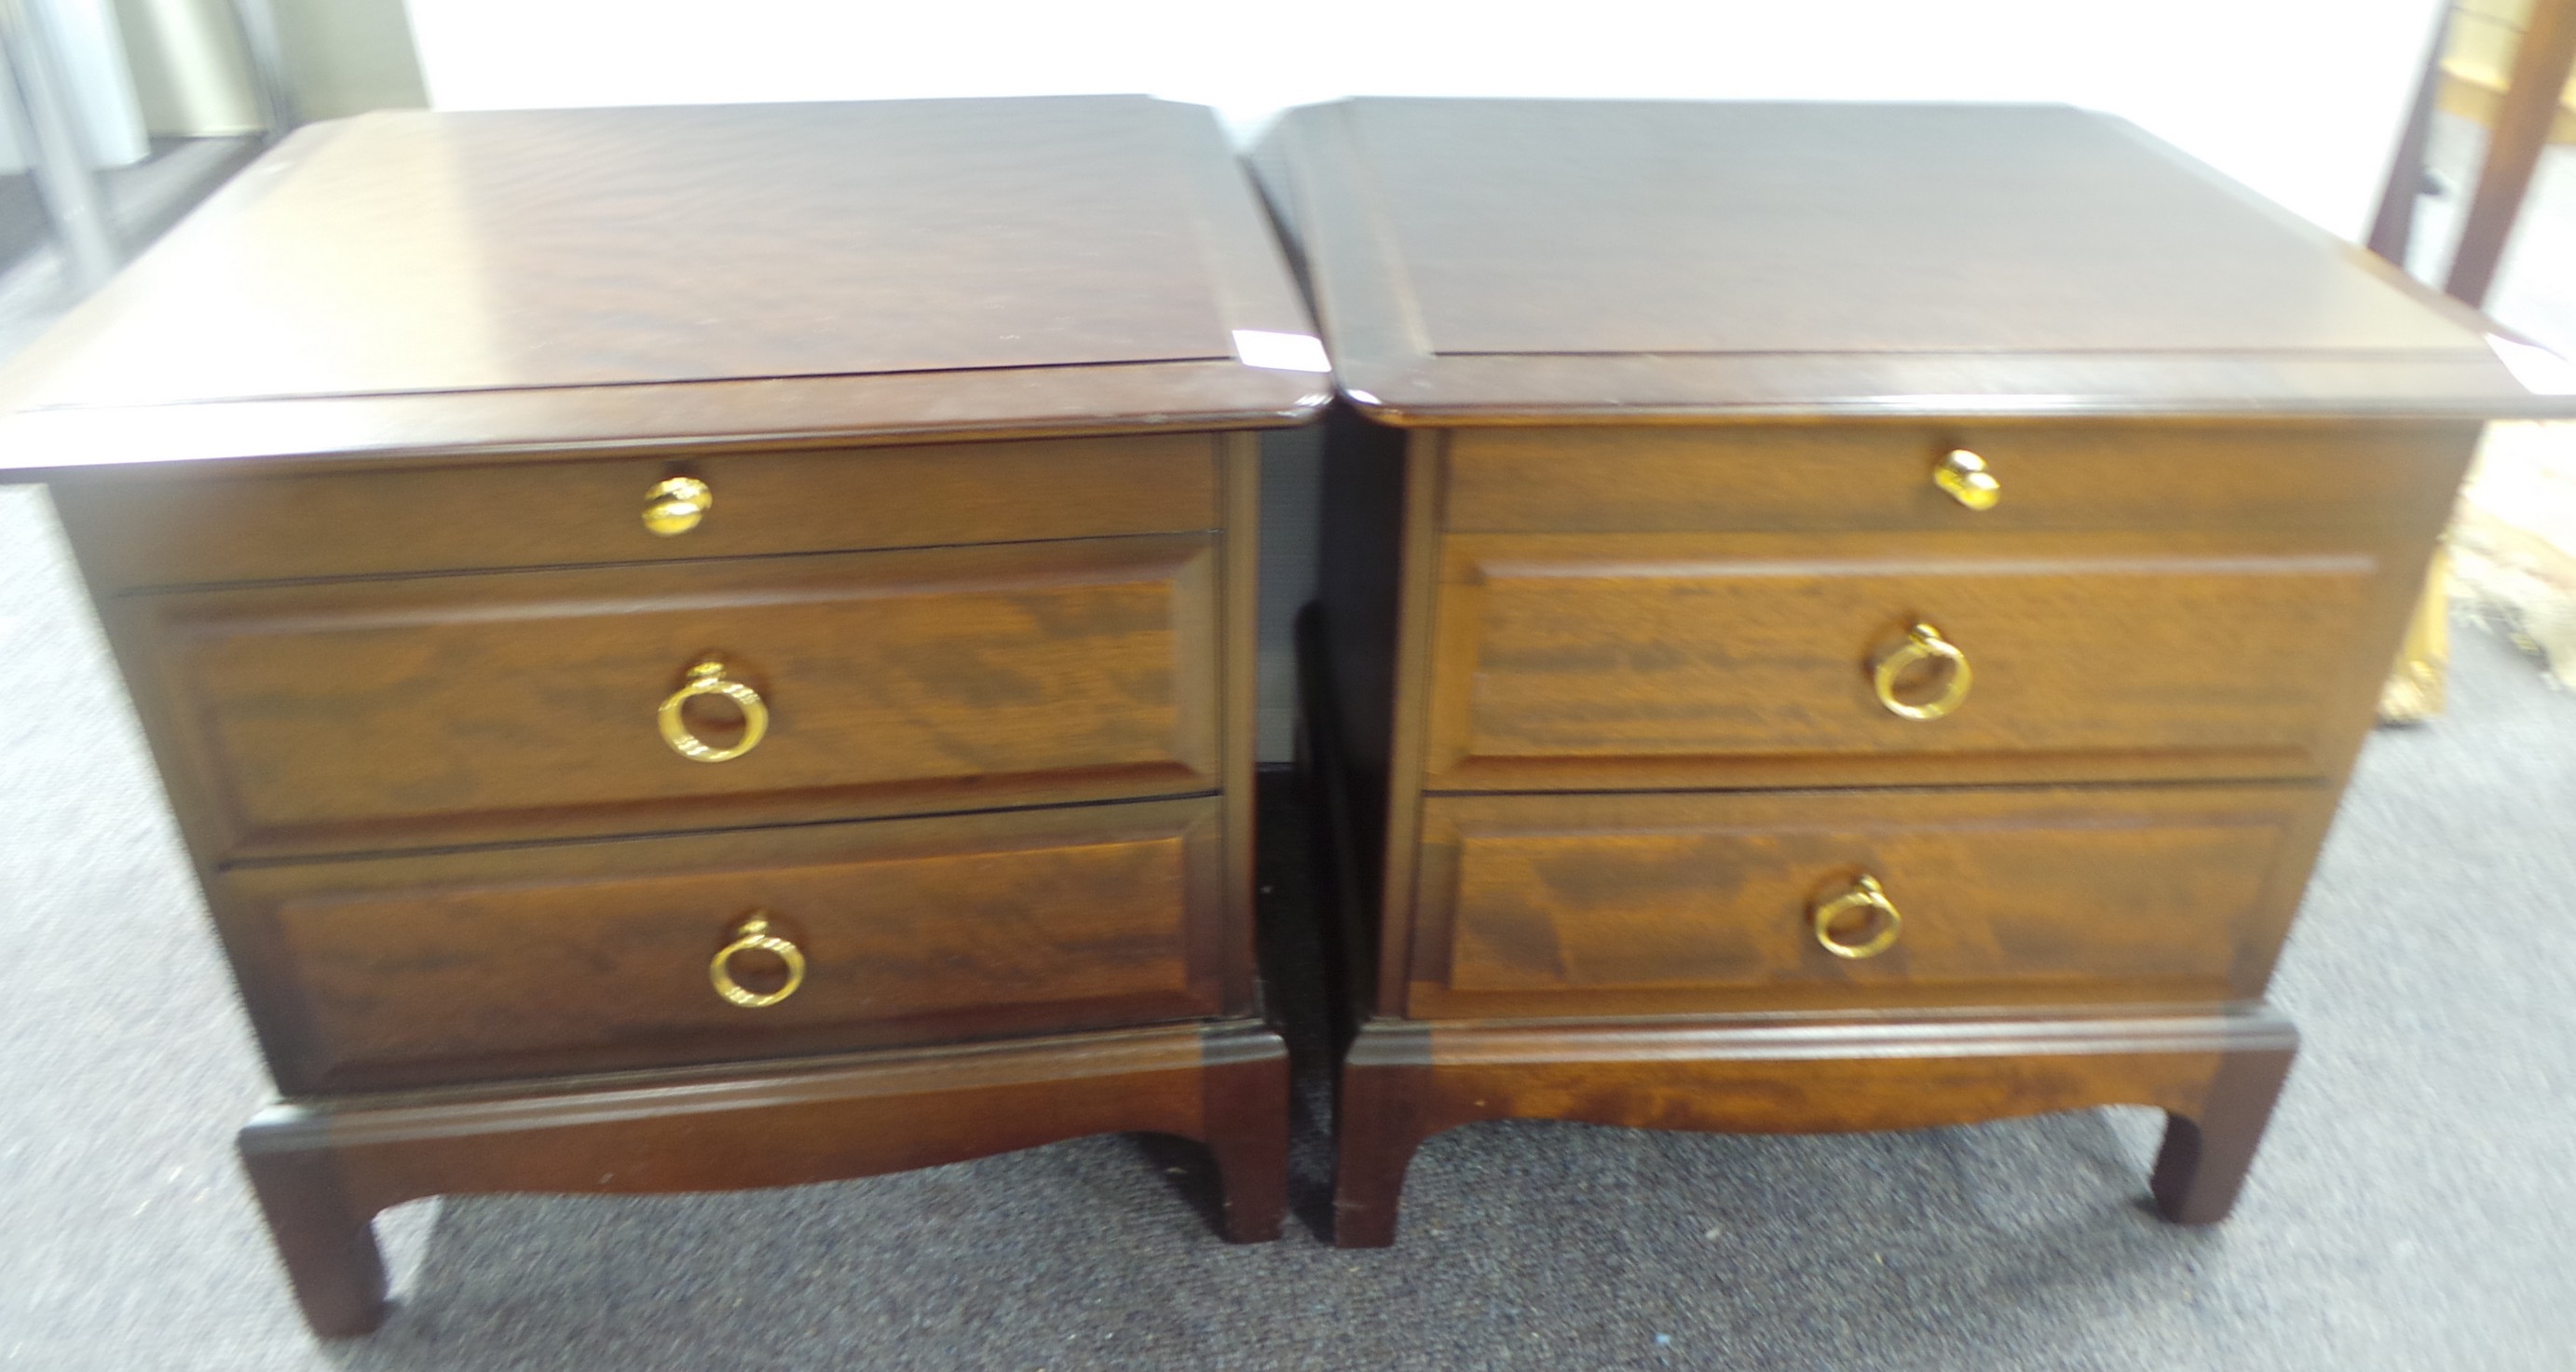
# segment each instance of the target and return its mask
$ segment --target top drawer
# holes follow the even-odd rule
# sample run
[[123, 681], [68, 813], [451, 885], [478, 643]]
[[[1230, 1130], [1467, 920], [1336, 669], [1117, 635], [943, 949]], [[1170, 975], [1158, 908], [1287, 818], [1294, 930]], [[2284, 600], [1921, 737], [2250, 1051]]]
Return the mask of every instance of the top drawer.
[[[587, 564], [1196, 531], [1219, 524], [1214, 438], [1184, 435], [693, 457], [520, 462], [426, 468], [323, 471], [248, 477], [199, 473], [61, 483], [54, 496], [98, 590], [395, 573]], [[655, 487], [676, 475], [701, 480], [712, 498], [692, 528], [662, 535], [645, 522]]]
[[[2419, 424], [2231, 426], [2102, 422], [2064, 425], [1631, 427], [1461, 430], [1451, 434], [1445, 525], [1456, 532], [2008, 531], [2133, 529], [2431, 531], [2443, 520], [2478, 433], [2477, 426]], [[1935, 473], [1954, 448], [1977, 453], [1996, 488], [1991, 506], [1976, 510], [1941, 487]]]

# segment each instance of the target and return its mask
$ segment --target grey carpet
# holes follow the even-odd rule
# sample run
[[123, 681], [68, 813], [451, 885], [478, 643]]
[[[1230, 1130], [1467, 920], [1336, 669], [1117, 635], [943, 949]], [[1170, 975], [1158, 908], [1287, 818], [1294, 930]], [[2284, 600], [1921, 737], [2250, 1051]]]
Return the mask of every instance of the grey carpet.
[[[2386, 1368], [2565, 1369], [2576, 1365], [2576, 1011], [2569, 1007], [2576, 938], [2576, 709], [2496, 641], [2462, 634], [2449, 716], [2373, 740], [2277, 981], [2308, 1042], [2236, 1219], [2211, 1232], [2165, 1227], [2140, 1207], [2156, 1120], [2118, 1110], [1890, 1136], [1786, 1139], [1666, 1135], [1565, 1124], [1485, 1124], [1435, 1139], [1416, 1162], [1399, 1247], [1345, 1255], [1318, 1240], [1325, 1184], [1320, 1081], [1302, 1083], [1299, 1219], [1277, 1245], [1229, 1248], [1207, 1226], [1205, 1161], [1189, 1146], [1127, 1137], [1087, 1140], [912, 1174], [763, 1194], [631, 1199], [481, 1198], [415, 1203], [383, 1220], [400, 1304], [379, 1336], [324, 1348], [303, 1333], [228, 1152], [230, 1131], [263, 1097], [263, 1080], [136, 735], [40, 494], [0, 490], [0, 1132], [0, 1365], [57, 1369], [940, 1368]], [[1294, 918], [1304, 870], [1293, 832], [1274, 845], [1267, 882], [1274, 920]]]

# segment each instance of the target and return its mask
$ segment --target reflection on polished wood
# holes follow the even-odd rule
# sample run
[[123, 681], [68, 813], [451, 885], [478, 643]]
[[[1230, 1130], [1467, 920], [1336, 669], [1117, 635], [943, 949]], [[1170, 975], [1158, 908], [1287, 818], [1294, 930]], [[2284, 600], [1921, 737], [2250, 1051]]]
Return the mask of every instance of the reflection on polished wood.
[[1257, 160], [1308, 261], [1344, 394], [1389, 423], [1451, 426], [1918, 417], [1963, 424], [1992, 418], [2357, 416], [2474, 419], [2565, 412], [2565, 399], [2530, 394], [2495, 361], [2476, 313], [2288, 214], [2123, 121], [2065, 106], [1381, 99], [1308, 107], [1283, 120]]
[[1313, 331], [1216, 122], [1197, 109], [1134, 97], [1046, 98], [463, 113], [383, 112], [301, 128], [15, 360], [0, 386], [0, 470], [40, 471], [220, 458], [426, 453], [561, 457], [569, 450], [685, 450], [911, 434], [1008, 436], [1281, 424], [1312, 408], [1319, 377], [1238, 364], [1232, 331]]
[[1255, 427], [1297, 421], [1321, 401], [1322, 377], [1238, 362], [1235, 333], [1312, 330], [1211, 113], [1134, 97], [852, 105], [373, 116], [298, 132], [0, 378], [0, 475], [47, 477], [143, 721], [283, 1103], [243, 1130], [240, 1151], [308, 1319], [321, 1334], [362, 1333], [384, 1314], [371, 1215], [415, 1196], [471, 1191], [650, 1192], [788, 1185], [926, 1166], [1103, 1131], [1152, 1130], [1204, 1141], [1219, 1164], [1229, 1238], [1275, 1238], [1285, 1200], [1286, 1047], [1266, 1023], [1251, 937]]
[[[1219, 784], [1217, 541], [1205, 534], [970, 547], [174, 590], [123, 598], [108, 611], [154, 689], [143, 708], [166, 715], [229, 853], [259, 857], [730, 826], [1203, 791]], [[692, 665], [710, 658], [764, 702], [771, 721], [756, 750], [715, 766], [684, 760], [657, 725]], [[728, 748], [743, 744], [741, 726], [709, 709], [689, 726]]]
[[2523, 388], [2486, 343], [2484, 321], [2113, 119], [2064, 108], [1359, 99], [1290, 112], [1258, 157], [1327, 320], [1347, 404], [1329, 432], [1320, 602], [1304, 640], [1308, 734], [1341, 909], [1348, 1052], [1340, 1095], [1339, 1243], [1391, 1244], [1405, 1165], [1422, 1138], [1478, 1119], [1559, 1117], [1652, 1128], [1776, 1131], [1913, 1128], [2116, 1103], [2161, 1107], [2170, 1123], [2150, 1191], [2171, 1220], [2219, 1220], [2237, 1196], [2298, 1039], [2261, 997], [2483, 419], [2576, 409]]

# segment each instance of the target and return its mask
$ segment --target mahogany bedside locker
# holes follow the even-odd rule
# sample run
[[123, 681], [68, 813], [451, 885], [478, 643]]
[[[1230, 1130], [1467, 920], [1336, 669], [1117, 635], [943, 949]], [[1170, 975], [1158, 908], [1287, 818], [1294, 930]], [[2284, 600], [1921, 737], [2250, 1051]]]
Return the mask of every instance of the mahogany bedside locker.
[[1671, 1129], [1792, 1132], [1912, 1128], [2122, 1102], [2162, 1107], [2171, 1120], [2151, 1189], [2169, 1219], [2216, 1221], [2236, 1195], [2297, 1042], [2263, 992], [2483, 418], [2566, 411], [2518, 384], [2479, 319], [2114, 119], [2068, 108], [1369, 100], [1292, 111], [1261, 153], [1274, 207], [1296, 241], [1349, 407], [1328, 446], [1320, 604], [1308, 638], [1308, 743], [1354, 876], [1353, 1019], [1340, 1100], [1339, 1242], [1389, 1244], [1406, 1163], [1425, 1136], [1472, 1120], [1537, 1116]]
[[361, 117], [295, 134], [39, 344], [11, 373], [0, 450], [14, 475], [47, 479], [117, 653], [283, 1101], [245, 1128], [240, 1148], [311, 1325], [341, 1335], [377, 1324], [384, 1284], [369, 1217], [395, 1202], [449, 1191], [650, 1192], [786, 1185], [925, 1166], [1104, 1131], [1159, 1131], [1205, 1141], [1219, 1162], [1230, 1238], [1274, 1238], [1283, 1210], [1287, 1059], [1262, 1009], [1251, 928], [1254, 429], [1299, 421], [1325, 399], [1322, 356], [1251, 188], [1205, 109], [1114, 97]]

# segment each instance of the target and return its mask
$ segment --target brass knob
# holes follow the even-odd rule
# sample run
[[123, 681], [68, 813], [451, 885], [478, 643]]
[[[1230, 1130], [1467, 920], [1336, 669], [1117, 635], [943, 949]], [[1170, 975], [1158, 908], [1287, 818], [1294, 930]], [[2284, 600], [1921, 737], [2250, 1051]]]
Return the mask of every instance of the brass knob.
[[1993, 508], [2000, 499], [2000, 484], [1980, 455], [1966, 449], [1955, 449], [1945, 454], [1933, 473], [1935, 485], [1969, 510], [1984, 511]]
[[[680, 757], [713, 764], [744, 756], [761, 742], [768, 724], [768, 712], [761, 696], [751, 686], [727, 678], [727, 665], [712, 656], [689, 667], [686, 683], [662, 702], [656, 716], [662, 738]], [[716, 748], [702, 742], [690, 732], [681, 714], [690, 698], [703, 695], [720, 695], [734, 702], [743, 712], [743, 735], [739, 742], [728, 748]]]
[[[1840, 958], [1860, 961], [1883, 953], [1896, 942], [1901, 931], [1902, 916], [1875, 877], [1863, 873], [1841, 894], [1813, 905], [1810, 918], [1815, 939], [1826, 951]], [[1846, 942], [1837, 929], [1845, 916], [1857, 911], [1867, 911], [1870, 917], [1862, 929], [1867, 935], [1856, 942]]]
[[[1910, 626], [1904, 641], [1875, 660], [1872, 670], [1872, 683], [1878, 701], [1890, 712], [1910, 720], [1937, 720], [1954, 711], [1966, 699], [1972, 683], [1972, 673], [1966, 654], [1929, 624], [1919, 623]], [[1938, 697], [1921, 704], [1911, 704], [1897, 698], [1898, 683], [1906, 671], [1917, 664], [1935, 659], [1948, 663], [1948, 680]]]
[[695, 529], [712, 506], [712, 490], [705, 482], [694, 477], [680, 476], [663, 480], [649, 489], [642, 517], [645, 527], [656, 536], [670, 537]]
[[[716, 953], [708, 965], [709, 980], [718, 994], [732, 1004], [748, 1008], [761, 1008], [782, 1002], [800, 988], [806, 974], [806, 960], [801, 950], [791, 940], [771, 934], [766, 912], [754, 910], [733, 931], [735, 938]], [[787, 967], [787, 980], [781, 988], [768, 994], [753, 993], [739, 984], [730, 973], [730, 959], [746, 951], [766, 951], [779, 957]]]

